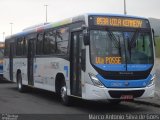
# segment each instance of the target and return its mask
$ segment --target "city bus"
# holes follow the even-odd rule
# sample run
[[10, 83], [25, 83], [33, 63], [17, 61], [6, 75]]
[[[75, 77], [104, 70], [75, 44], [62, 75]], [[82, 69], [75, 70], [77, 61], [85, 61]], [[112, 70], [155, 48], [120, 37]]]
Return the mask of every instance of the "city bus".
[[0, 78], [3, 78], [3, 64], [4, 50], [4, 42], [0, 42]]
[[146, 98], [154, 96], [155, 83], [154, 82], [156, 78], [154, 66], [155, 60], [153, 33], [149, 22], [147, 18], [124, 15], [102, 14], [85, 14], [66, 19], [58, 22], [42, 25], [27, 29], [17, 34], [7, 37], [5, 41], [4, 73], [4, 77], [9, 80], [17, 83], [18, 90], [24, 93], [26, 87], [38, 88], [57, 93], [61, 98], [62, 103], [66, 105], [70, 104], [73, 97], [79, 98], [87, 100], [102, 101], [113, 103], [119, 103], [124, 100], [134, 100], [134, 98]]

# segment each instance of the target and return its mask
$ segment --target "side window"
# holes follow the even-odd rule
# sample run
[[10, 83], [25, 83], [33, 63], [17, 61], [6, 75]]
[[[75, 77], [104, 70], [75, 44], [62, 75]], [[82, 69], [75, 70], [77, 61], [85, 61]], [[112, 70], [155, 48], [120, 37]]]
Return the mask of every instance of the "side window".
[[44, 47], [44, 53], [45, 55], [49, 55], [54, 54], [56, 49], [55, 37], [55, 33], [52, 29], [52, 31], [47, 31], [45, 34]]
[[16, 55], [16, 42], [14, 42], [9, 44], [11, 45], [12, 43], [13, 46], [13, 50], [12, 53], [14, 58]]
[[26, 56], [27, 54], [27, 39], [25, 37], [23, 40], [23, 55]]
[[9, 42], [7, 41], [5, 41], [5, 48], [4, 55], [7, 57], [9, 57]]
[[23, 56], [23, 41], [24, 43], [23, 38], [19, 38], [17, 39], [16, 50], [16, 56]]
[[68, 52], [68, 47], [69, 33], [69, 29], [67, 28], [62, 28], [58, 30], [56, 34], [57, 38], [56, 43], [57, 41], [57, 51], [55, 51], [59, 54], [67, 54]]
[[37, 37], [36, 48], [36, 54], [39, 55], [43, 55], [43, 36], [44, 34], [43, 33], [39, 33]]

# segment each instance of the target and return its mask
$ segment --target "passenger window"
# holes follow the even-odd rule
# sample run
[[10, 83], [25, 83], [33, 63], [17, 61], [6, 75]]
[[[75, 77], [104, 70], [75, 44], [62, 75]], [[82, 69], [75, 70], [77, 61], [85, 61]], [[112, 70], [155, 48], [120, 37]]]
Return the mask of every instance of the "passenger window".
[[39, 55], [43, 55], [43, 33], [39, 33], [37, 37], [36, 48], [36, 54]]
[[23, 38], [19, 38], [17, 39], [16, 52], [16, 56], [23, 56]]
[[67, 54], [68, 52], [68, 45], [69, 33], [69, 29], [67, 28], [62, 28], [58, 30], [56, 34], [57, 38], [57, 53], [60, 54]]
[[45, 34], [44, 48], [44, 54], [47, 55], [54, 54], [56, 49], [55, 36], [55, 32], [53, 31], [47, 31]]

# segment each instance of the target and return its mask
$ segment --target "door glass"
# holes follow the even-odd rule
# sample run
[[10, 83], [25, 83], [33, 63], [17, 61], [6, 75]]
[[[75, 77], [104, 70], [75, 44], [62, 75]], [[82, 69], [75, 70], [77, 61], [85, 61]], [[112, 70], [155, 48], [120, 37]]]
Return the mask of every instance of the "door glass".
[[71, 51], [71, 87], [72, 91], [71, 89], [73, 95], [80, 96], [81, 96], [81, 63], [80, 65], [81, 60], [80, 62], [81, 56], [80, 58], [81, 52], [80, 54], [81, 50], [81, 44], [80, 39], [81, 41], [80, 37], [81, 33], [79, 32], [75, 32], [77, 33], [72, 34]]

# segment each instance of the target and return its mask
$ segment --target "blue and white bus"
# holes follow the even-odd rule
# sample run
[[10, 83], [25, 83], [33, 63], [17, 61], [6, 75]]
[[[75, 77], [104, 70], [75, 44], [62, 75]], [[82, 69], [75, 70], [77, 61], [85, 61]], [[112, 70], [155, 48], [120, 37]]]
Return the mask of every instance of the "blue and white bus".
[[154, 64], [155, 58], [153, 34], [149, 21], [145, 18], [132, 16], [122, 15], [100, 14], [86, 14], [64, 20], [59, 22], [42, 25], [27, 29], [26, 29], [20, 33], [7, 37], [5, 41], [4, 75], [5, 78], [16, 83], [19, 91], [24, 91], [26, 86], [29, 86], [55, 92], [60, 95], [63, 103], [65, 104], [69, 104], [71, 97], [76, 97], [88, 100], [104, 100], [114, 103], [118, 103], [122, 100], [126, 99], [143, 98], [154, 97], [155, 82], [155, 73]]

